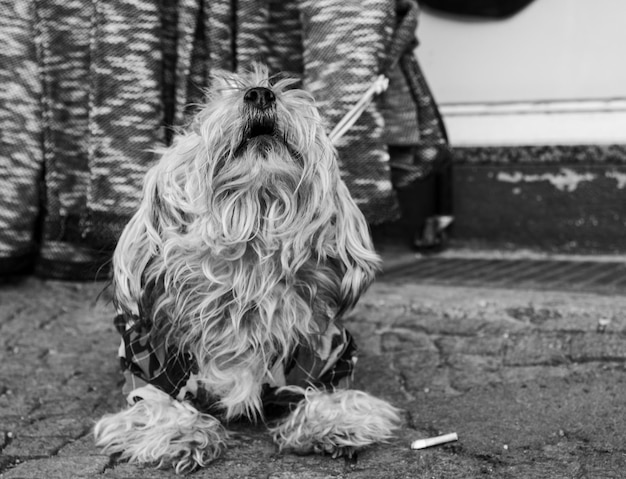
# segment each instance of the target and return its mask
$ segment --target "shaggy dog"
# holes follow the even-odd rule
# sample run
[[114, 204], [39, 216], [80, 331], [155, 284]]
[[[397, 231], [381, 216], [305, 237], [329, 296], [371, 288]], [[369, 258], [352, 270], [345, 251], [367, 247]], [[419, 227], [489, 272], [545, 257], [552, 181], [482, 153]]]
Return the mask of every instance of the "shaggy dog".
[[399, 424], [398, 409], [364, 392], [349, 389], [356, 354], [352, 338], [339, 322], [372, 281], [380, 262], [372, 247], [366, 222], [340, 177], [335, 152], [310, 93], [294, 88], [294, 78], [268, 78], [266, 69], [259, 66], [243, 76], [223, 72], [215, 74], [208, 100], [185, 132], [178, 135], [146, 177], [141, 205], [122, 233], [114, 255], [115, 323], [122, 336], [120, 353], [129, 405], [124, 411], [102, 417], [95, 427], [96, 442], [106, 451], [132, 461], [171, 464], [178, 473], [206, 465], [223, 451], [227, 433], [222, 423], [240, 417], [259, 419], [268, 411], [285, 413], [269, 431], [281, 450], [349, 455], [361, 447], [389, 439]]

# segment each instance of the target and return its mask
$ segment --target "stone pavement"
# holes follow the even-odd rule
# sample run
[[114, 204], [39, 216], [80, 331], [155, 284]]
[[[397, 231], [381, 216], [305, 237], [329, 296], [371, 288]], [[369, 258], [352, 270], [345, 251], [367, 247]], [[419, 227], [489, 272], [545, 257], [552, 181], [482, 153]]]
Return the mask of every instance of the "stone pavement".
[[[626, 316], [626, 296], [392, 283], [383, 279], [370, 289], [348, 321], [362, 351], [356, 372], [357, 386], [392, 401], [405, 410], [405, 425], [393, 442], [368, 448], [351, 461], [278, 453], [261, 425], [234, 424], [228, 452], [212, 465], [191, 475], [196, 478], [350, 478], [617, 478], [626, 476]], [[118, 337], [112, 326], [112, 310], [104, 284], [71, 283], [27, 278], [13, 284], [0, 285], [0, 476], [4, 479], [31, 478], [173, 478], [172, 471], [118, 463], [96, 450], [90, 430], [98, 416], [123, 406], [117, 356]], [[420, 451], [409, 450], [411, 440], [457, 431], [460, 441]]]

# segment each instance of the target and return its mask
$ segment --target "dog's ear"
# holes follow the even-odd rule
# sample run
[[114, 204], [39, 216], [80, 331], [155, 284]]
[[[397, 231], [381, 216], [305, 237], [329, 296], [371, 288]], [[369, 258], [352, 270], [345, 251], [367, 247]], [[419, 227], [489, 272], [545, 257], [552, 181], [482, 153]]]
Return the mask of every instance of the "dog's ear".
[[199, 175], [191, 175], [188, 171], [194, 169], [192, 164], [201, 149], [201, 139], [196, 133], [188, 133], [177, 138], [173, 145], [161, 151], [161, 159], [149, 170], [145, 176], [140, 206], [124, 229], [118, 241], [113, 258], [113, 273], [118, 307], [137, 315], [137, 304], [141, 302], [145, 285], [158, 280], [163, 268], [163, 257], [168, 238], [183, 231], [190, 220], [190, 212], [194, 207], [192, 198], [198, 190], [195, 184], [204, 181]]
[[317, 204], [318, 218], [310, 223], [315, 233], [307, 232], [307, 227], [303, 226], [303, 232], [316, 238], [314, 248], [317, 259], [323, 261], [331, 274], [327, 285], [334, 284], [334, 291], [328, 290], [337, 309], [336, 316], [340, 316], [354, 307], [360, 297], [374, 279], [376, 272], [380, 269], [381, 261], [374, 249], [367, 223], [363, 214], [355, 202], [341, 176], [337, 160], [337, 151], [326, 134], [321, 121], [313, 147], [308, 149], [309, 164], [314, 165], [314, 178], [310, 183], [315, 194], [311, 196]]
[[351, 196], [345, 183], [339, 179], [337, 184], [335, 201], [337, 207], [335, 225], [336, 253], [343, 266], [343, 275], [341, 279], [340, 294], [341, 301], [339, 311], [339, 315], [353, 308], [361, 295], [373, 281], [375, 274], [380, 268], [381, 260], [374, 250], [368, 226], [362, 213]]
[[115, 297], [118, 308], [125, 312], [137, 315], [142, 293], [143, 274], [153, 256], [158, 248], [158, 227], [153, 220], [153, 207], [146, 200], [146, 196], [152, 196], [156, 186], [156, 179], [150, 170], [144, 181], [143, 198], [139, 208], [124, 229], [118, 241], [113, 258], [113, 280], [115, 288]]

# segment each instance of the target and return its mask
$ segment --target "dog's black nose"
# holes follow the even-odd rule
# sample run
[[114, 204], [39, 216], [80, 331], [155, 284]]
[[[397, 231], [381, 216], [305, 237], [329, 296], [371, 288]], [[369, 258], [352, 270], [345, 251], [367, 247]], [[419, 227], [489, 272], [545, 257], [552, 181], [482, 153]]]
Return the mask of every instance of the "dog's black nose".
[[270, 89], [263, 87], [255, 87], [248, 90], [244, 95], [244, 101], [252, 106], [262, 110], [266, 109], [270, 107], [275, 103], [276, 99], [275, 95]]

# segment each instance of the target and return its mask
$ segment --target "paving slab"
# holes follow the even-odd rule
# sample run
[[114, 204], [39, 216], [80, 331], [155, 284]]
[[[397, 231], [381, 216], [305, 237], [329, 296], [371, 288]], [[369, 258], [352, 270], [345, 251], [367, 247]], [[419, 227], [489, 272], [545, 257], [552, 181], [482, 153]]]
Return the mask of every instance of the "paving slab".
[[[404, 427], [392, 441], [363, 450], [354, 461], [279, 453], [261, 424], [235, 423], [225, 456], [190, 477], [305, 479], [338, 478], [621, 478], [626, 467], [626, 417], [623, 413], [626, 388], [626, 296], [572, 292], [418, 284], [403, 280], [380, 280], [366, 294], [346, 322], [361, 350], [356, 372], [356, 386], [391, 401], [404, 410]], [[117, 358], [118, 337], [112, 325], [113, 309], [104, 283], [72, 283], [29, 278], [0, 286], [0, 475], [1, 479], [32, 478], [173, 478], [173, 472], [119, 462], [100, 453], [92, 440], [92, 426], [102, 414], [122, 407], [121, 378]], [[412, 440], [451, 432], [457, 432], [459, 441], [419, 451], [409, 450]]]

